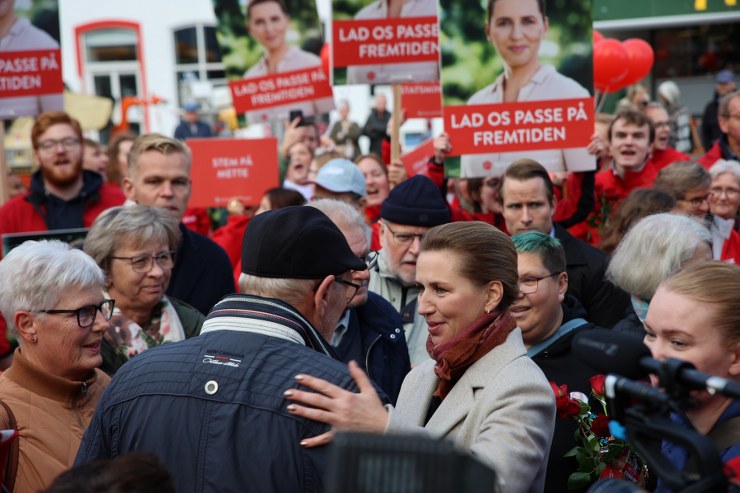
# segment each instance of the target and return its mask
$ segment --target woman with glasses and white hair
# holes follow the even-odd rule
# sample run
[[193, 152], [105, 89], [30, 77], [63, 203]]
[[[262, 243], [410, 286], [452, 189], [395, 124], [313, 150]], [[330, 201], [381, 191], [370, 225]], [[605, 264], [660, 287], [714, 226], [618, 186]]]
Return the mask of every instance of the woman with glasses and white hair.
[[182, 340], [198, 335], [204, 319], [203, 315], [190, 305], [165, 295], [171, 276], [180, 235], [177, 222], [163, 209], [137, 205], [112, 208], [106, 211], [95, 220], [85, 241], [84, 250], [105, 273], [105, 286], [103, 291], [107, 298], [116, 299], [116, 305], [110, 325], [103, 338], [102, 351], [103, 362], [102, 369], [111, 375], [130, 358], [153, 346]]
[[0, 264], [0, 310], [11, 333], [15, 335], [19, 345], [10, 368], [0, 376], [0, 396], [12, 413], [0, 407], [0, 429], [18, 429], [19, 451], [14, 490], [20, 492], [32, 492], [44, 490], [56, 476], [72, 466], [83, 434], [90, 421], [97, 403], [110, 378], [98, 369], [102, 362], [101, 343], [114, 307], [114, 302], [106, 298], [102, 291], [105, 276], [95, 262], [82, 252], [57, 241], [28, 241], [10, 251]]
[[709, 193], [709, 208], [712, 220], [710, 224], [710, 230], [712, 234], [713, 248], [713, 259], [740, 264], [740, 235], [736, 228], [736, 221], [740, 207], [740, 162], [731, 160], [724, 160], [720, 159], [709, 170], [712, 179]]

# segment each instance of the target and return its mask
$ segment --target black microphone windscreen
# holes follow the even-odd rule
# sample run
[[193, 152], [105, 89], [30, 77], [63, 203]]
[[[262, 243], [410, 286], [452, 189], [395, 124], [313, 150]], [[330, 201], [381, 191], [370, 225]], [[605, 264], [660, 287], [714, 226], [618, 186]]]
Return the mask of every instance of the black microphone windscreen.
[[586, 364], [603, 373], [620, 375], [632, 379], [639, 379], [647, 377], [647, 373], [640, 364], [640, 360], [646, 357], [651, 357], [651, 352], [643, 342], [641, 336], [627, 333], [604, 329], [594, 329], [579, 333], [573, 340], [571, 348], [574, 354]]

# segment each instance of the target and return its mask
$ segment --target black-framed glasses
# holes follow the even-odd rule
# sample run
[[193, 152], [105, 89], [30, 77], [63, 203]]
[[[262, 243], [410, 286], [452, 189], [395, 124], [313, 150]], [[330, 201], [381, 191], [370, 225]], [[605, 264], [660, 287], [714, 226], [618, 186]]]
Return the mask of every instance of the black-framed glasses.
[[111, 256], [110, 259], [123, 260], [127, 260], [129, 261], [134, 272], [141, 273], [147, 273], [152, 269], [154, 261], [163, 269], [169, 269], [173, 268], [175, 260], [175, 252], [169, 251], [171, 252], [165, 252], [155, 255], [150, 255], [146, 254], [130, 257]]
[[557, 276], [563, 272], [556, 272], [549, 275], [540, 277], [525, 277], [519, 279], [519, 289], [520, 293], [525, 294], [531, 294], [536, 292], [538, 288], [538, 284], [541, 280]]
[[703, 203], [708, 202], [712, 194], [709, 193], [704, 196], [700, 197], [695, 197], [690, 199], [682, 198], [676, 200], [687, 202], [695, 209], [700, 207]]
[[94, 324], [98, 310], [107, 322], [113, 315], [115, 300], [111, 299], [106, 299], [98, 305], [88, 305], [75, 309], [62, 309], [40, 310], [35, 311], [52, 315], [57, 314], [76, 314], [77, 322], [80, 328], [88, 328]]
[[49, 152], [55, 150], [57, 146], [61, 144], [65, 150], [70, 151], [76, 149], [80, 146], [80, 142], [78, 139], [69, 137], [61, 140], [50, 139], [39, 142], [37, 148], [45, 152]]
[[347, 303], [348, 303], [353, 299], [357, 292], [361, 287], [360, 285], [337, 277], [335, 277], [334, 281], [340, 284], [353, 288], [353, 291], [350, 297], [347, 298]]
[[372, 269], [377, 265], [379, 254], [377, 251], [370, 251], [365, 255], [359, 258], [366, 264], [368, 270]]
[[414, 238], [418, 238], [420, 242], [427, 233], [418, 233], [402, 232], [398, 233], [393, 231], [388, 225], [387, 223], [384, 223], [385, 226], [391, 234], [395, 243], [399, 245], [407, 245], [413, 242]]

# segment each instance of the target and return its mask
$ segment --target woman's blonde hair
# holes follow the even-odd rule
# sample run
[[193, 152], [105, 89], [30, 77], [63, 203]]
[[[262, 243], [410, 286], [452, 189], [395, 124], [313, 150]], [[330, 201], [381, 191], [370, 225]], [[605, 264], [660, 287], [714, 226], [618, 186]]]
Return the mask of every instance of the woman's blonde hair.
[[661, 288], [676, 294], [685, 296], [714, 308], [714, 317], [705, 323], [710, 330], [719, 329], [725, 333], [726, 341], [729, 345], [734, 346], [740, 344], [740, 303], [738, 303], [738, 293], [740, 293], [740, 266], [719, 261], [709, 261], [692, 265], [680, 270], [661, 284]]

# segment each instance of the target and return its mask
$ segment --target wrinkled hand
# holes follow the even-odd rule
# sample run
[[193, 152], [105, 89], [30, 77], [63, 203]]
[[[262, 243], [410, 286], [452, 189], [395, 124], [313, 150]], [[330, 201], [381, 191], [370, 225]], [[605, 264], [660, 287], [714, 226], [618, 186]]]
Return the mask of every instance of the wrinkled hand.
[[246, 208], [242, 201], [239, 198], [235, 197], [229, 200], [227, 204], [226, 210], [230, 216], [239, 216], [245, 213]]
[[399, 184], [407, 179], [407, 175], [405, 167], [401, 160], [392, 161], [388, 167], [388, 180], [391, 186], [391, 188]]
[[442, 133], [435, 137], [433, 142], [434, 148], [434, 158], [435, 162], [439, 163], [443, 161], [447, 154], [451, 151], [452, 147], [448, 134]]
[[[356, 393], [345, 390], [325, 380], [300, 373], [295, 378], [298, 383], [313, 391], [306, 391], [291, 389], [284, 391], [285, 399], [293, 401], [287, 408], [291, 414], [331, 425], [333, 430], [344, 430], [377, 433], [384, 433], [388, 419], [388, 414], [368, 377], [359, 367], [354, 360], [347, 366], [360, 391]], [[332, 431], [318, 436], [301, 441], [301, 445], [309, 448], [329, 443], [333, 436]]]

